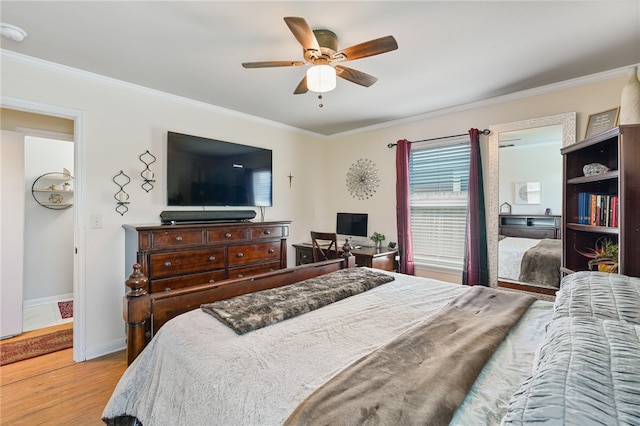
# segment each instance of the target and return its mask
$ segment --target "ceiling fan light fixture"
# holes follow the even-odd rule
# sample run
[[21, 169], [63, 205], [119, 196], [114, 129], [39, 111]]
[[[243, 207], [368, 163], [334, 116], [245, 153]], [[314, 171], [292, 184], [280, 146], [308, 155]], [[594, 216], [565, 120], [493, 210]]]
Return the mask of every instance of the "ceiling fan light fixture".
[[307, 89], [319, 93], [326, 93], [336, 88], [336, 69], [329, 65], [315, 65], [307, 70]]

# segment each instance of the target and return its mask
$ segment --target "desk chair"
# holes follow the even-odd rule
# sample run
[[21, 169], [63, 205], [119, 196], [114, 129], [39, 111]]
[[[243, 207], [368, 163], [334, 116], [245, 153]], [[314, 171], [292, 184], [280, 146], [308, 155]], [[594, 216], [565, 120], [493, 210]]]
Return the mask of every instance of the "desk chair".
[[312, 249], [314, 262], [338, 258], [339, 250], [337, 244], [337, 234], [333, 233], [317, 232], [311, 231]]

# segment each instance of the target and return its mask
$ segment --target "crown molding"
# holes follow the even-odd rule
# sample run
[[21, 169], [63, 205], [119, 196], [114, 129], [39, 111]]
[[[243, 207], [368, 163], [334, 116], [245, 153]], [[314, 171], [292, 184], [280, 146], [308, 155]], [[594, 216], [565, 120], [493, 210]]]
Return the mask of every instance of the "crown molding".
[[204, 102], [188, 98], [120, 80], [102, 75], [33, 57], [4, 49], [0, 49], [0, 56], [3, 62], [7, 59], [14, 62], [30, 66], [53, 73], [57, 73], [68, 77], [77, 78], [86, 80], [121, 89], [129, 90], [148, 95], [160, 97], [165, 99], [208, 110], [226, 116], [250, 121], [270, 127], [290, 131], [320, 139], [326, 139], [324, 135], [291, 126], [278, 122], [251, 115]]
[[631, 65], [619, 68], [547, 85], [535, 88], [490, 98], [465, 104], [458, 105], [426, 113], [400, 119], [389, 121], [375, 125], [361, 128], [354, 130], [332, 135], [331, 137], [341, 137], [363, 133], [401, 125], [461, 112], [515, 101], [531, 97], [537, 96], [590, 84], [605, 80], [626, 76], [635, 65]]
[[568, 89], [622, 76], [627, 75], [633, 66], [640, 66], [640, 64], [634, 64], [627, 66], [535, 88], [450, 107], [413, 116], [389, 121], [374, 125], [329, 135], [325, 135], [309, 131], [281, 123], [203, 102], [168, 93], [90, 72], [6, 50], [0, 49], [2, 58], [49, 71], [76, 78], [81, 78], [124, 89], [161, 97], [208, 110], [226, 116], [243, 119], [274, 128], [290, 131], [323, 140], [330, 140], [347, 136], [365, 133], [442, 116], [519, 100], [526, 98]]

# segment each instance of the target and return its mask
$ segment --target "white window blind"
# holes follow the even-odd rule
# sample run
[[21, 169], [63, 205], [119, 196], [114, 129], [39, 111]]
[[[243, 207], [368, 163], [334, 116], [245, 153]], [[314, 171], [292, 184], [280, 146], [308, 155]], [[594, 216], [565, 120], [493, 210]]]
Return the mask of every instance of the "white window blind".
[[467, 206], [467, 199], [469, 175], [470, 145], [466, 136], [436, 145], [424, 143], [412, 144], [409, 160], [411, 224], [414, 258], [415, 264], [461, 269], [463, 264]]

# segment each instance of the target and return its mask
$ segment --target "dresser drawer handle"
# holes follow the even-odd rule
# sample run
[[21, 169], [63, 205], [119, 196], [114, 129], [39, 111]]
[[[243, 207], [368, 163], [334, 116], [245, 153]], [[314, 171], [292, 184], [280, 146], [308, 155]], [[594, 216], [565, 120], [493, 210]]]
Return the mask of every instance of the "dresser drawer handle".
[[305, 254], [304, 254], [300, 257], [303, 259], [307, 259], [309, 257]]
[[268, 252], [271, 254], [272, 254], [276, 251], [272, 248], [270, 248]]
[[165, 292], [167, 292], [171, 291], [171, 288], [170, 287], [166, 287], [165, 290]]
[[210, 261], [208, 262], [213, 262], [217, 259], [213, 256], [210, 256], [208, 260]]
[[239, 278], [243, 278], [243, 274], [238, 274], [237, 277]]
[[184, 239], [180, 236], [178, 236], [174, 239], [178, 242], [180, 242]]
[[172, 263], [168, 261], [164, 263], [164, 266], [167, 267], [171, 267], [172, 265]]
[[214, 279], [210, 279], [209, 282], [209, 283], [213, 283], [216, 281]]
[[266, 235], [270, 235], [271, 231], [268, 229], [266, 229], [262, 232]]
[[240, 252], [241, 253], [237, 253], [237, 257], [240, 258], [241, 258], [245, 255], [244, 254]]
[[230, 233], [226, 233], [225, 236], [227, 238], [231, 238], [232, 236], [232, 234]]

